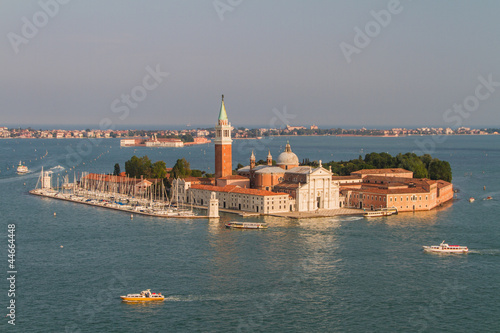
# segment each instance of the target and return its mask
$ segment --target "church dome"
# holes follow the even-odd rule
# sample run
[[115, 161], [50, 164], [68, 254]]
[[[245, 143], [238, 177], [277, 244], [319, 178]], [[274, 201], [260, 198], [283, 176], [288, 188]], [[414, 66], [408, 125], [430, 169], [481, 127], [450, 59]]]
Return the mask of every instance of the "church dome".
[[298, 166], [299, 164], [299, 160], [296, 154], [292, 152], [289, 143], [287, 143], [286, 147], [284, 152], [283, 152], [278, 156], [277, 163], [278, 166]]

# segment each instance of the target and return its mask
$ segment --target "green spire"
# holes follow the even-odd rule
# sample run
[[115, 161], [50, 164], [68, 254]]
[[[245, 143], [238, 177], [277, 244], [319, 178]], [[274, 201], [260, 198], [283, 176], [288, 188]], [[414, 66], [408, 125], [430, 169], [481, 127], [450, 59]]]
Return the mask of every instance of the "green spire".
[[217, 119], [222, 120], [228, 120], [227, 115], [225, 108], [224, 101], [224, 95], [222, 95], [221, 110], [220, 108], [219, 118]]

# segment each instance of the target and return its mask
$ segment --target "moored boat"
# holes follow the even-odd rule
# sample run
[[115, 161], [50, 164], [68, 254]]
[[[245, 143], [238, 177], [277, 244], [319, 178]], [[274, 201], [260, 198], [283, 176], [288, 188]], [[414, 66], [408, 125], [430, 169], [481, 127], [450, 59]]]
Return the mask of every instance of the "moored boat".
[[265, 223], [253, 222], [233, 222], [235, 221], [225, 224], [226, 228], [248, 229], [267, 229], [268, 227], [269, 226]]
[[18, 166], [17, 169], [17, 173], [20, 174], [24, 174], [29, 172], [28, 167], [24, 165], [23, 166], [21, 161], [20, 161]]
[[444, 240], [443, 241], [440, 245], [427, 246], [423, 246], [424, 251], [428, 252], [445, 253], [466, 253], [469, 251], [467, 246], [452, 245], [447, 244]]
[[123, 300], [122, 301], [134, 302], [155, 301], [162, 301], [166, 298], [160, 293], [153, 293], [148, 289], [144, 291], [143, 291], [139, 294], [128, 294], [125, 296], [121, 296], [119, 297]]

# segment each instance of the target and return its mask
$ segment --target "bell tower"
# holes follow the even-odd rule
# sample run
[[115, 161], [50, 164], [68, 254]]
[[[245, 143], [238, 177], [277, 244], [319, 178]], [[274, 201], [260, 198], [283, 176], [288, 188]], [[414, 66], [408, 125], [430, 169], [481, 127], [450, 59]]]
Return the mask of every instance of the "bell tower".
[[228, 120], [226, 111], [224, 103], [224, 95], [222, 95], [222, 101], [217, 124], [215, 127], [216, 135], [214, 140], [215, 148], [215, 179], [231, 175], [232, 175], [232, 144], [231, 133], [232, 127]]

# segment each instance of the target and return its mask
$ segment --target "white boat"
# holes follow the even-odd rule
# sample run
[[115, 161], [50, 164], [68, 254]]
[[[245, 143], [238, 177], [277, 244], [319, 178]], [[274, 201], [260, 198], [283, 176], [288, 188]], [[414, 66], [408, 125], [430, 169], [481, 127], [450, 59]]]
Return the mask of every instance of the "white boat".
[[472, 197], [470, 197], [469, 199], [469, 203], [470, 201], [471, 203], [475, 201], [476, 200]]
[[382, 209], [378, 209], [375, 211], [369, 211], [364, 213], [363, 216], [366, 217], [372, 217], [389, 216], [394, 214], [398, 214], [398, 212], [396, 208], [380, 208]]
[[21, 161], [20, 161], [18, 166], [17, 169], [17, 173], [20, 174], [24, 174], [29, 172], [28, 167], [24, 165], [23, 166]]
[[470, 250], [465, 246], [453, 245], [446, 244], [444, 240], [443, 241], [440, 245], [427, 246], [423, 246], [424, 251], [428, 252], [445, 253], [466, 253]]
[[226, 228], [248, 229], [267, 229], [268, 227], [269, 226], [265, 223], [253, 222], [233, 222], [235, 221], [225, 224]]

